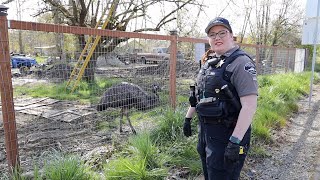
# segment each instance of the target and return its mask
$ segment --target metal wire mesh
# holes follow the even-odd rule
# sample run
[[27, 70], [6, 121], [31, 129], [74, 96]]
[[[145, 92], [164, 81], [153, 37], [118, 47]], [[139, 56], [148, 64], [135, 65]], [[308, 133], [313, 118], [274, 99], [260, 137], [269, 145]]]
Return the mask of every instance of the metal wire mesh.
[[[189, 106], [185, 98], [189, 91], [189, 85], [193, 83], [199, 67], [199, 56], [196, 45], [207, 41], [203, 39], [198, 39], [177, 37], [173, 35], [165, 36], [76, 27], [46, 24], [12, 21], [10, 22], [9, 40], [11, 59], [12, 84], [14, 88], [15, 120], [18, 137], [20, 161], [22, 168], [28, 170], [33, 168], [32, 162], [41, 162], [42, 155], [47, 151], [54, 149], [59, 151], [77, 153], [86, 157], [99, 148], [104, 147], [104, 151], [112, 151], [111, 141], [114, 132], [118, 132], [119, 121], [128, 111], [128, 115], [133, 121], [133, 126], [139, 130], [152, 127], [155, 123], [151, 117], [157, 114], [161, 114], [161, 108], [169, 106], [174, 101], [176, 105]], [[293, 71], [295, 59], [295, 49], [277, 49], [270, 47], [247, 45], [240, 46], [249, 53], [255, 61], [260, 74], [266, 74]], [[0, 169], [4, 169], [6, 158], [4, 135], [2, 120], [0, 120]], [[12, 62], [13, 57], [18, 57], [25, 62], [35, 59], [38, 63], [34, 64]], [[25, 46], [23, 55], [19, 51], [19, 33], [21, 33]], [[95, 45], [93, 39], [89, 44], [88, 41], [92, 35], [95, 40], [100, 35], [100, 40]], [[125, 125], [123, 131], [130, 132], [129, 126]], [[88, 45], [88, 51], [82, 51]], [[105, 111], [99, 111], [99, 105]], [[10, 74], [1, 74], [2, 77]], [[66, 97], [66, 92], [70, 94]]]

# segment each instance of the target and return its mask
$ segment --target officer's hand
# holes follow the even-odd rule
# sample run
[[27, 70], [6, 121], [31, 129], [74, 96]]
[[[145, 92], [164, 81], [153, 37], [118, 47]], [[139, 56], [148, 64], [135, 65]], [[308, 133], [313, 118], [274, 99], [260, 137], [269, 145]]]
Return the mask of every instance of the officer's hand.
[[196, 107], [197, 103], [197, 99], [195, 93], [195, 91], [191, 91], [190, 94], [189, 98], [189, 102], [191, 106], [192, 107]]
[[189, 97], [189, 102], [191, 106], [192, 107], [196, 107], [197, 104], [197, 100], [195, 95]]
[[239, 144], [234, 144], [236, 143], [229, 142], [225, 150], [224, 157], [224, 166], [227, 171], [229, 170], [232, 171], [234, 167], [238, 162], [239, 158], [239, 154], [240, 148]]
[[191, 119], [193, 118], [185, 118], [185, 120], [183, 128], [183, 132], [186, 137], [188, 137], [192, 135], [191, 126]]

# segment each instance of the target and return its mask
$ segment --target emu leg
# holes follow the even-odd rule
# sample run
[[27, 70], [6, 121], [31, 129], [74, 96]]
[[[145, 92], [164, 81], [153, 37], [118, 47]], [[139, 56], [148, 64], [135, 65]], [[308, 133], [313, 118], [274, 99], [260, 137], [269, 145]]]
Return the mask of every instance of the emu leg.
[[120, 125], [119, 130], [121, 134], [123, 132], [122, 128], [122, 124], [123, 118], [124, 110], [125, 109], [121, 108], [121, 112], [119, 113], [121, 113], [120, 118], [120, 123], [119, 127]]
[[128, 123], [134, 135], [135, 133], [136, 135], [136, 132], [134, 128], [131, 123], [131, 119], [130, 121], [128, 110], [125, 111], [127, 117]]

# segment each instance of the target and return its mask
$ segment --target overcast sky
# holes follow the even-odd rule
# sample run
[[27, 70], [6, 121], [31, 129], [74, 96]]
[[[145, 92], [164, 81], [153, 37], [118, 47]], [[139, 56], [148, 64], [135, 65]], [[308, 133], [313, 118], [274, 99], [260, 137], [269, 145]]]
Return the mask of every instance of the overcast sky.
[[[241, 30], [241, 26], [244, 19], [243, 13], [238, 10], [241, 9], [241, 4], [231, 6], [234, 8], [230, 8], [230, 6], [227, 6], [226, 1], [203, 0], [207, 7], [201, 15], [199, 19], [198, 25], [199, 30], [202, 31], [210, 20], [218, 15], [222, 12], [221, 16], [228, 18], [236, 34]], [[23, 5], [21, 9], [23, 15], [21, 20], [26, 21], [36, 21], [36, 18], [34, 18], [30, 15], [34, 14], [39, 7], [39, 6], [35, 0], [27, 0]], [[17, 13], [17, 5], [16, 1], [4, 6], [9, 7], [8, 14], [8, 19], [18, 20]], [[298, 0], [301, 7], [305, 9], [307, 1], [309, 2], [316, 3], [317, 0]], [[155, 17], [159, 17], [159, 14], [153, 13]], [[159, 12], [159, 10], [155, 8], [154, 12]], [[244, 1], [237, 0], [233, 2], [242, 2]], [[280, 2], [275, 0], [274, 3]], [[5, 0], [0, 0], [1, 2]], [[189, 10], [192, 11], [192, 8]]]

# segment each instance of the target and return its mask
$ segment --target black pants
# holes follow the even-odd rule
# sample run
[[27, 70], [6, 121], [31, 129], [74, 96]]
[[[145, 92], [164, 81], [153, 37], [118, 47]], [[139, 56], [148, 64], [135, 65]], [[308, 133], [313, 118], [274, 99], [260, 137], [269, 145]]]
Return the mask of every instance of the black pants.
[[[240, 159], [238, 164], [232, 169], [228, 169], [228, 170], [224, 168], [224, 155], [225, 149], [229, 141], [229, 138], [232, 134], [234, 128], [228, 128], [223, 124], [215, 124], [205, 123], [200, 120], [199, 127], [199, 137], [198, 143], [197, 150], [200, 156], [202, 162], [203, 172], [206, 180], [234, 180], [239, 179], [240, 173], [244, 163], [247, 153], [240, 155]], [[245, 152], [248, 152], [250, 144], [251, 130], [251, 126], [247, 131], [240, 144], [240, 145], [245, 147]]]

